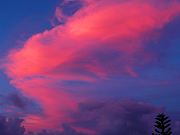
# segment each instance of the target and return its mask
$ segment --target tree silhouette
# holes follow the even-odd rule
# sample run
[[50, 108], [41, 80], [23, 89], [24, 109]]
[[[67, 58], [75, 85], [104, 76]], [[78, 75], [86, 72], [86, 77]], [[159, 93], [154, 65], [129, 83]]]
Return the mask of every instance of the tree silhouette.
[[167, 117], [169, 116], [167, 116], [163, 113], [161, 113], [157, 115], [155, 119], [156, 119], [155, 123], [154, 127], [155, 125], [155, 129], [153, 133], [151, 134], [154, 135], [172, 135], [171, 126], [170, 128], [171, 124], [170, 125], [171, 120]]

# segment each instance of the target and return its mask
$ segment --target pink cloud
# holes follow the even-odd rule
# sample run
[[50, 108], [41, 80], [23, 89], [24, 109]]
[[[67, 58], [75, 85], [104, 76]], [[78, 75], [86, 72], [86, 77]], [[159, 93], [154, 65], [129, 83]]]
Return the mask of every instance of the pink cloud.
[[[180, 7], [179, 3], [173, 2], [168, 5], [164, 2], [157, 6], [155, 2], [145, 1], [116, 1], [118, 0], [106, 1], [101, 0], [99, 1], [92, 1], [72, 16], [68, 18], [66, 24], [57, 26], [52, 29], [34, 35], [27, 40], [21, 48], [11, 50], [8, 55], [6, 61], [3, 65], [7, 74], [12, 79], [11, 83], [26, 95], [32, 97], [41, 104], [44, 111], [44, 116], [27, 116], [26, 121], [28, 123], [32, 123], [36, 128], [40, 128], [44, 127], [49, 128], [58, 128], [60, 123], [65, 121], [69, 121], [67, 112], [76, 111], [78, 102], [81, 100], [81, 97], [75, 97], [64, 87], [62, 82], [68, 80], [72, 80], [89, 82], [93, 82], [99, 79], [108, 79], [110, 75], [123, 74], [134, 77], [138, 77], [138, 74], [133, 67], [139, 63], [147, 62], [151, 60], [151, 55], [145, 54], [143, 50], [145, 46], [145, 42], [153, 38], [154, 30], [163, 28], [163, 26], [180, 13]], [[142, 53], [143, 58], [139, 62], [136, 58], [136, 54]], [[61, 13], [57, 12], [57, 16], [61, 17]], [[113, 53], [117, 53], [116, 57]], [[37, 121], [31, 120], [35, 118]], [[54, 86], [59, 85], [58, 88]], [[42, 124], [47, 123], [47, 125]]]

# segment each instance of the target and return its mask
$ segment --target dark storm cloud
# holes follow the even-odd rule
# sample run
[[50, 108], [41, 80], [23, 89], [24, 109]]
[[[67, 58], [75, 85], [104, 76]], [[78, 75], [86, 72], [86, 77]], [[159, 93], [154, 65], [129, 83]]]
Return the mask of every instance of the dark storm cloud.
[[33, 100], [19, 93], [11, 93], [7, 95], [0, 95], [0, 116], [11, 117], [23, 117], [30, 114], [41, 114], [42, 112], [40, 107], [39, 104], [38, 104]]
[[142, 102], [126, 101], [121, 102], [117, 101], [110, 101], [112, 102], [107, 101], [109, 102], [97, 103], [93, 102], [89, 103], [84, 103], [80, 105], [80, 112], [73, 117], [75, 117], [77, 121], [75, 123], [71, 124], [76, 127], [82, 127], [91, 131], [95, 132], [99, 135], [110, 135], [108, 134], [114, 135], [118, 135], [116, 134], [122, 135], [126, 134], [127, 135], [139, 135], [150, 134], [151, 132], [154, 115], [163, 110], [161, 109], [153, 106]]
[[26, 100], [19, 95], [17, 94], [11, 94], [13, 95], [9, 95], [9, 99], [12, 104], [17, 107], [23, 110], [26, 109], [27, 103], [27, 101], [24, 101]]

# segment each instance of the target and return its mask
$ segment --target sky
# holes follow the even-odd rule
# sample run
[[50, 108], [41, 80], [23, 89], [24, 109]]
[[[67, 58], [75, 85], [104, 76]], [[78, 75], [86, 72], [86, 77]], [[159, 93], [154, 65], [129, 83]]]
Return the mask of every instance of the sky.
[[[180, 1], [178, 0], [112, 0], [55, 0], [35, 0], [27, 1], [21, 0], [13, 1], [7, 0], [0, 2], [0, 85], [0, 114], [3, 115], [20, 117], [25, 120], [23, 124], [27, 130], [34, 131], [38, 131], [42, 129], [57, 130], [67, 130], [85, 133], [91, 135], [118, 134], [116, 133], [129, 134], [124, 129], [129, 128], [139, 131], [138, 135], [149, 133], [150, 129], [150, 124], [143, 128], [142, 127], [146, 121], [152, 122], [151, 118], [158, 112], [164, 111], [174, 120], [175, 130], [180, 123], [180, 59]], [[134, 123], [130, 126], [123, 126], [127, 122]], [[139, 123], [139, 127], [135, 127], [135, 123]]]

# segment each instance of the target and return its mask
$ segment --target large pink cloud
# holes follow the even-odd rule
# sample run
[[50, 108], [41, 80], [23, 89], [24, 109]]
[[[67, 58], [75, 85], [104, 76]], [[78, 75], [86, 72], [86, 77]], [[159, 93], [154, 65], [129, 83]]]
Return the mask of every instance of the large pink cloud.
[[[28, 127], [41, 128], [58, 128], [60, 124], [66, 121], [74, 121], [68, 118], [68, 112], [72, 111], [76, 111], [78, 102], [85, 98], [83, 97], [76, 97], [63, 85], [63, 81], [73, 81], [71, 80], [90, 82], [95, 82], [101, 79], [107, 79], [113, 75], [120, 75], [124, 74], [129, 76], [136, 77], [140, 74], [133, 69], [134, 65], [140, 65], [144, 63], [149, 62], [154, 59], [152, 54], [145, 53], [144, 49], [146, 41], [156, 38], [157, 34], [153, 31], [163, 28], [164, 25], [171, 21], [174, 17], [180, 13], [180, 4], [175, 1], [169, 3], [163, 2], [161, 4], [157, 4], [157, 2], [149, 1], [131, 0], [127, 1], [109, 0], [102, 0], [98, 1], [88, 1], [88, 3], [71, 17], [67, 18], [66, 23], [62, 25], [56, 26], [52, 29], [34, 35], [27, 40], [21, 48], [17, 48], [10, 51], [3, 65], [6, 73], [11, 79], [11, 83], [26, 95], [31, 97], [41, 104], [44, 111], [44, 116], [27, 116], [25, 125]], [[141, 61], [135, 57], [140, 54], [142, 56]]]

